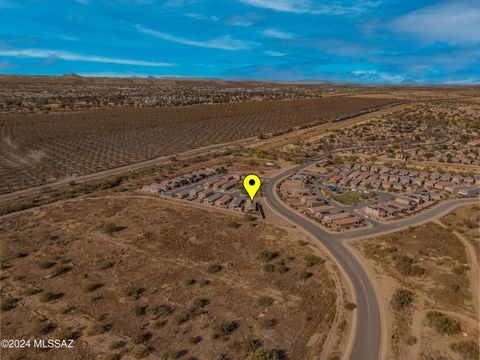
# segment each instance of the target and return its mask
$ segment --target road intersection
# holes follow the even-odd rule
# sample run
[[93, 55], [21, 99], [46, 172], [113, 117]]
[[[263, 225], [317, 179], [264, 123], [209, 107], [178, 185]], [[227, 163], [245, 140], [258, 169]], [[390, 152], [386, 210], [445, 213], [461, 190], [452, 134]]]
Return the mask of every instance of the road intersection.
[[[348, 353], [345, 357], [352, 360], [370, 360], [383, 359], [386, 341], [386, 330], [383, 325], [382, 312], [380, 305], [379, 296], [376, 292], [371, 280], [363, 267], [353, 254], [348, 250], [342, 241], [375, 236], [404, 229], [430, 221], [442, 216], [457, 207], [462, 205], [479, 203], [478, 199], [458, 199], [443, 202], [414, 216], [409, 217], [405, 219], [383, 223], [369, 219], [372, 225], [368, 228], [340, 234], [335, 234], [327, 231], [310, 219], [290, 208], [280, 199], [277, 193], [277, 186], [285, 178], [310, 166], [317, 161], [322, 160], [331, 155], [347, 149], [339, 149], [323, 155], [313, 161], [295, 166], [278, 174], [266, 183], [264, 191], [266, 202], [271, 209], [283, 218], [309, 233], [323, 245], [340, 267], [350, 283], [357, 308], [353, 331]], [[322, 359], [326, 357], [327, 354], [322, 354]]]

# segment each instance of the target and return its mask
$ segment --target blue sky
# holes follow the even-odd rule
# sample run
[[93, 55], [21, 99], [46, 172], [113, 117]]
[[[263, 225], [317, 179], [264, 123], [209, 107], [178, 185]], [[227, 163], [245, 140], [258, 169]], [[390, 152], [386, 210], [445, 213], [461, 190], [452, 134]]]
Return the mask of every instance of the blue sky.
[[377, 83], [433, 83], [464, 84], [480, 83], [480, 0], [435, 1], [431, 0], [338, 0], [334, 1], [296, 0], [172, 0], [165, 1], [139, 0], [0, 0], [0, 74], [55, 74], [75, 73], [88, 76], [149, 76], [211, 77], [230, 79], [296, 80]]

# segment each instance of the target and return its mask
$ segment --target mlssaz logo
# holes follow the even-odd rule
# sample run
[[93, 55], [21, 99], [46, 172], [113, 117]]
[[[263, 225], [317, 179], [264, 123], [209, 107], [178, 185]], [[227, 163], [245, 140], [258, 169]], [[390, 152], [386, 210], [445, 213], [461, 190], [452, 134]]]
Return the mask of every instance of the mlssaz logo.
[[35, 339], [34, 342], [34, 347], [37, 348], [43, 348], [47, 349], [54, 348], [72, 348], [74, 347], [73, 343], [75, 343], [73, 339], [62, 340], [58, 339]]

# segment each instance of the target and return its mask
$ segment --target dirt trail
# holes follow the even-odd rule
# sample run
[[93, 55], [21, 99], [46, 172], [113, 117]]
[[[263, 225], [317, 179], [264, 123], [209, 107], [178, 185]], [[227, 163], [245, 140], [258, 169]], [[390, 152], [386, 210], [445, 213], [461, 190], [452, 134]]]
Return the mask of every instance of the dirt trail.
[[[461, 241], [465, 248], [466, 252], [469, 269], [468, 268], [467, 275], [471, 288], [473, 307], [474, 307], [477, 318], [479, 317], [479, 306], [480, 308], [479, 299], [479, 268], [478, 259], [476, 255], [476, 251], [472, 244], [461, 234], [455, 230], [451, 232]], [[437, 223], [444, 228], [448, 227], [438, 219], [436, 222]]]

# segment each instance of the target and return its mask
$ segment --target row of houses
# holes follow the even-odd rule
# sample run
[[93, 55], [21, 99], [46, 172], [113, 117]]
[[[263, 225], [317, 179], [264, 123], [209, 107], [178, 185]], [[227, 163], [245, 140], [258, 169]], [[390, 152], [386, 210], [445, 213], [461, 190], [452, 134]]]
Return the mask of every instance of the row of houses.
[[316, 175], [305, 173], [298, 173], [283, 181], [280, 185], [280, 193], [285, 202], [290, 206], [309, 217], [314, 219], [330, 230], [338, 232], [356, 228], [366, 226], [366, 222], [361, 217], [332, 204], [330, 200], [321, 196], [314, 194], [309, 187], [310, 183]]
[[244, 175], [239, 173], [225, 173], [225, 168], [206, 168], [208, 169], [199, 170], [175, 178], [169, 179], [143, 186], [141, 190], [154, 195], [167, 196], [173, 197], [179, 199], [186, 200], [238, 211], [254, 211], [256, 208], [256, 203], [247, 201], [246, 197], [239, 195], [237, 191], [241, 186], [241, 181]]
[[479, 191], [480, 180], [471, 176], [457, 175], [452, 175], [448, 173], [430, 172], [405, 169], [389, 168], [384, 166], [361, 164], [353, 164], [347, 163], [340, 171], [329, 179], [329, 183], [344, 187], [349, 187], [353, 189], [362, 189], [385, 190], [412, 193], [419, 189], [423, 189], [431, 191], [443, 192], [449, 194], [458, 194], [462, 196], [473, 196], [478, 195]]
[[386, 201], [371, 205], [367, 206], [364, 211], [366, 215], [377, 218], [382, 219], [392, 217], [397, 217], [409, 213], [414, 212], [417, 208], [419, 204], [423, 203], [423, 200], [420, 198], [397, 198], [393, 200]]
[[160, 182], [155, 182], [149, 185], [142, 186], [142, 190], [155, 195], [165, 195], [167, 192], [172, 191], [181, 187], [199, 182], [214, 176], [217, 176], [226, 172], [226, 169], [222, 167], [211, 167], [203, 169], [196, 170], [186, 174], [173, 178], [164, 180]]

